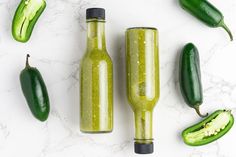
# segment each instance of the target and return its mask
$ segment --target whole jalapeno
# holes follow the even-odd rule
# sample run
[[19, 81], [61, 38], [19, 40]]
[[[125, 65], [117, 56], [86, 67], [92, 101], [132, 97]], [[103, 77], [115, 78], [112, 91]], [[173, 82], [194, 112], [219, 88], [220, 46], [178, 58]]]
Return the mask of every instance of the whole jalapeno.
[[50, 108], [50, 106], [48, 94], [46, 87], [46, 86], [40, 73], [36, 68], [30, 66], [28, 62], [29, 55], [27, 55], [26, 63], [26, 67], [21, 71], [20, 76], [20, 81], [22, 90], [29, 107], [32, 113], [38, 120], [43, 121], [47, 120], [49, 114]]
[[199, 54], [197, 49], [195, 45], [191, 43], [187, 43], [189, 44], [186, 44], [182, 51], [180, 56], [179, 73], [180, 90], [185, 101], [190, 107], [194, 108], [199, 116], [204, 117], [208, 115], [202, 115], [199, 110], [199, 106], [203, 103], [203, 97], [201, 79], [200, 65]]
[[233, 36], [231, 32], [224, 22], [224, 18], [221, 12], [214, 6], [209, 2], [206, 0], [179, 0], [180, 4], [183, 9], [187, 11], [194, 16], [207, 25], [211, 27], [221, 27], [225, 29], [229, 35], [232, 42], [233, 39]]
[[232, 127], [234, 123], [234, 118], [230, 111], [228, 110], [218, 110], [216, 111], [208, 117], [202, 121], [186, 129], [182, 132], [182, 137], [184, 141], [187, 145], [194, 146], [199, 146], [207, 144], [217, 140], [218, 139], [227, 133]]
[[46, 7], [46, 3], [45, 0], [21, 0], [21, 1], [15, 13], [12, 24], [12, 34], [15, 40], [16, 40], [20, 42], [26, 42], [29, 40], [32, 33], [34, 27], [37, 21], [42, 13]]

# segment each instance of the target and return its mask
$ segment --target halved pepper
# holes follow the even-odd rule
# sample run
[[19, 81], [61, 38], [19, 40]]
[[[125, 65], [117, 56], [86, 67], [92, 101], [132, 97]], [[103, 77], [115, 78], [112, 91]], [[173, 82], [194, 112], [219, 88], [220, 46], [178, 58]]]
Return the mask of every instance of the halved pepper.
[[26, 42], [29, 40], [32, 33], [34, 27], [37, 21], [42, 13], [46, 7], [46, 3], [45, 0], [21, 0], [21, 1], [15, 13], [14, 18], [12, 24], [12, 34], [15, 40], [19, 41], [20, 42]]
[[234, 123], [234, 118], [230, 110], [217, 110], [212, 114], [202, 121], [186, 129], [182, 132], [182, 137], [184, 141], [187, 145], [194, 146], [199, 146], [207, 144], [217, 140], [218, 139], [227, 133], [232, 127]]

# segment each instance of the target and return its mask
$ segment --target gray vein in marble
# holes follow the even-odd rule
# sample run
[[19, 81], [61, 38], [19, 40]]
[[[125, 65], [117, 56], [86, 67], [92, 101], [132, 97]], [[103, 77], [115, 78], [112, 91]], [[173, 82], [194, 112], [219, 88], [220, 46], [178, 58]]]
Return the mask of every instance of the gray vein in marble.
[[86, 27], [85, 16], [85, 9], [89, 8], [90, 7], [94, 6], [98, 3], [94, 1], [91, 1], [89, 2], [82, 0], [80, 1], [79, 1], [78, 5], [76, 6], [78, 6], [76, 10], [76, 15], [75, 13], [77, 20], [78, 20], [81, 31], [86, 31]]
[[215, 54], [229, 45], [229, 43], [225, 43], [222, 45], [215, 43], [210, 49], [207, 54], [208, 56], [209, 57], [203, 56], [202, 55], [203, 61], [202, 67], [207, 66], [207, 65], [215, 55]]
[[0, 123], [0, 131], [2, 138], [1, 136], [0, 147], [1, 150], [4, 146], [4, 142], [5, 143], [7, 139], [10, 134], [10, 130], [8, 129], [7, 125], [6, 125], [2, 123]]
[[10, 133], [7, 127], [8, 126], [2, 123], [0, 123], [0, 129], [3, 133], [4, 131], [4, 137], [7, 138], [8, 137]]
[[[204, 75], [207, 76], [208, 81], [209, 79], [210, 85], [209, 84], [207, 88], [204, 88], [204, 93], [206, 93], [211, 90], [216, 90], [217, 88], [220, 92], [219, 95], [224, 94], [229, 95], [230, 98], [230, 96], [235, 88], [236, 88], [236, 84], [233, 84], [226, 81], [222, 78], [220, 78], [209, 73], [205, 72], [204, 71]], [[217, 77], [219, 80], [220, 81], [215, 81], [216, 79]]]
[[[51, 153], [58, 152], [62, 151], [71, 147], [78, 145], [80, 141], [84, 141], [86, 143], [91, 146], [101, 147], [101, 148], [110, 152], [118, 152], [122, 151], [127, 148], [131, 141], [126, 141], [116, 144], [104, 144], [98, 143], [91, 137], [84, 135], [80, 134], [77, 130], [76, 131], [72, 125], [69, 125], [69, 123], [63, 116], [59, 114], [56, 109], [52, 109], [51, 114], [51, 116], [58, 118], [62, 125], [64, 129], [68, 131], [68, 135], [59, 142], [52, 145], [50, 142], [50, 141], [45, 142], [45, 146], [41, 152], [39, 156], [40, 157], [44, 157]], [[49, 139], [49, 138], [50, 137], [46, 138]], [[82, 149], [81, 152], [83, 152]], [[49, 131], [48, 129], [47, 132]]]

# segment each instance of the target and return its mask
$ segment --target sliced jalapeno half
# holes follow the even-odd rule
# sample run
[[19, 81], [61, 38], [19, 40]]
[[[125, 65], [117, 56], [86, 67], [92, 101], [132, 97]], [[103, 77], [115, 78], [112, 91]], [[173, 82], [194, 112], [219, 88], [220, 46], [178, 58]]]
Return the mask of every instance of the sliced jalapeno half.
[[182, 137], [184, 141], [187, 145], [195, 146], [199, 146], [207, 144], [217, 140], [218, 139], [227, 133], [232, 127], [234, 123], [234, 118], [230, 111], [223, 110], [220, 110], [216, 111], [212, 114], [202, 121], [186, 129], [182, 132]]
[[46, 2], [43, 0], [21, 0], [21, 1], [15, 13], [14, 18], [12, 24], [12, 34], [15, 40], [19, 41], [20, 42], [26, 42], [29, 40], [32, 33], [34, 27], [38, 19], [44, 10], [46, 6]]

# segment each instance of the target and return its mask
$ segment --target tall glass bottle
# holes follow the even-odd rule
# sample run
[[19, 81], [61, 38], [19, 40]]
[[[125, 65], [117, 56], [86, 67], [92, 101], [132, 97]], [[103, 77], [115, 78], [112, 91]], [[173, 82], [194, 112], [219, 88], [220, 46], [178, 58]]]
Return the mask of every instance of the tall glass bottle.
[[130, 105], [134, 111], [135, 123], [135, 152], [139, 154], [148, 154], [153, 152], [153, 147], [152, 124], [152, 117], [153, 109], [155, 105], [159, 98], [159, 67], [158, 44], [158, 33], [157, 29], [153, 28], [139, 27], [127, 29], [126, 34], [126, 61], [127, 83], [127, 90], [128, 98]]
[[86, 10], [87, 28], [87, 49], [85, 54], [81, 62], [81, 86], [80, 119], [80, 129], [82, 132], [93, 133], [102, 133], [111, 132], [113, 128], [113, 68], [112, 61], [108, 54], [106, 49], [105, 32], [105, 10], [101, 8], [90, 8]]

